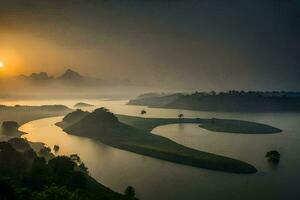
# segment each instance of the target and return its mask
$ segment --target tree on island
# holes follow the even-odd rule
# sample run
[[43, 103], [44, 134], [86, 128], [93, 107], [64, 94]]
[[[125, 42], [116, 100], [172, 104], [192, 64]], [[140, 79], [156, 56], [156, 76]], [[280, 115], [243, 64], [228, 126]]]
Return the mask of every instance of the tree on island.
[[141, 110], [141, 115], [143, 115], [147, 113], [146, 110], [142, 109], [144, 110]]
[[278, 151], [274, 150], [270, 151], [266, 153], [266, 157], [268, 158], [268, 161], [274, 164], [278, 164], [280, 160], [280, 153]]
[[178, 115], [178, 118], [181, 119], [185, 116], [181, 113], [181, 114]]
[[124, 194], [127, 196], [132, 198], [135, 197], [135, 190], [132, 186], [128, 186], [125, 191]]

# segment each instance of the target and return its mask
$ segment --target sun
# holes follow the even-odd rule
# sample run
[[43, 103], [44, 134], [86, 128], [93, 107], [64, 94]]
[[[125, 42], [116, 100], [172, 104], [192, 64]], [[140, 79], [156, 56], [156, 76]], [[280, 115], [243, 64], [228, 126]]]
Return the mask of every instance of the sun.
[[3, 68], [4, 67], [4, 63], [0, 61], [0, 68]]

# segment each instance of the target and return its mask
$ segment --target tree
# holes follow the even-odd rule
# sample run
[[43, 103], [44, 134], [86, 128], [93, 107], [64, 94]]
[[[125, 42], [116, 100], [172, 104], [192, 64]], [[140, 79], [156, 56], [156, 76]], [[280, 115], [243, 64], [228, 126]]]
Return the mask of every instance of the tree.
[[141, 110], [141, 115], [143, 115], [147, 113], [146, 110], [142, 109], [144, 110]]
[[79, 164], [78, 168], [80, 172], [84, 173], [85, 174], [89, 174], [88, 169], [83, 162], [80, 164]]
[[128, 186], [125, 191], [124, 194], [129, 197], [135, 197], [135, 190], [132, 186]]
[[54, 149], [53, 147], [55, 154], [57, 154], [60, 148], [58, 145], [54, 145]]
[[46, 161], [44, 157], [36, 157], [32, 164], [31, 168], [28, 173], [28, 174], [24, 180], [24, 181], [30, 190], [34, 190], [34, 191], [43, 189], [45, 185], [49, 183], [50, 181], [49, 172], [50, 174]]
[[184, 115], [182, 113], [178, 115], [178, 119], [179, 117], [180, 119], [184, 117]]
[[51, 148], [49, 147], [44, 146], [42, 149], [41, 148], [38, 154], [40, 156], [48, 159], [52, 157], [53, 155], [51, 152]]
[[81, 158], [76, 154], [71, 154], [70, 157], [71, 160], [76, 163], [79, 164], [81, 163]]
[[74, 171], [74, 168], [76, 165], [77, 164], [68, 157], [66, 156], [59, 156], [52, 159], [48, 162], [48, 164], [54, 174], [62, 177], [70, 172]]
[[22, 151], [23, 152], [27, 150], [31, 149], [31, 148], [27, 140], [22, 138], [13, 138], [9, 140], [8, 139], [8, 143], [15, 149], [19, 151]]
[[280, 153], [278, 151], [274, 150], [270, 151], [266, 153], [266, 157], [268, 158], [268, 161], [274, 164], [278, 164], [280, 160]]

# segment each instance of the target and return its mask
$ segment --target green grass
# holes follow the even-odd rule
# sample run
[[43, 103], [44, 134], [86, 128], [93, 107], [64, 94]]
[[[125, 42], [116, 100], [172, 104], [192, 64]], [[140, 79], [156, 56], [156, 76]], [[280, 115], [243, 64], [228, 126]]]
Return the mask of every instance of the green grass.
[[236, 133], [255, 134], [267, 134], [278, 133], [282, 131], [280, 129], [267, 125], [264, 124], [251, 122], [238, 120], [218, 119], [204, 119], [199, 126], [200, 127], [211, 131], [220, 132]]
[[130, 116], [122, 115], [116, 115], [118, 118], [120, 122], [127, 124], [136, 128], [148, 131], [152, 131], [154, 128], [159, 126], [171, 124], [186, 123], [201, 123], [202, 120], [200, 119], [189, 119], [185, 118], [181, 119], [171, 118], [146, 118]]
[[137, 117], [122, 115], [116, 115], [120, 121], [124, 123], [142, 130], [151, 131], [156, 127], [164, 125], [172, 124], [185, 123], [193, 123], [200, 124], [199, 127], [209, 130], [219, 132], [237, 133], [254, 134], [260, 134], [277, 133], [282, 131], [277, 128], [267, 125], [259, 123], [244, 121], [239, 120], [219, 119], [210, 119], [190, 118], [192, 119], [186, 118], [179, 119], [173, 118], [145, 118]]

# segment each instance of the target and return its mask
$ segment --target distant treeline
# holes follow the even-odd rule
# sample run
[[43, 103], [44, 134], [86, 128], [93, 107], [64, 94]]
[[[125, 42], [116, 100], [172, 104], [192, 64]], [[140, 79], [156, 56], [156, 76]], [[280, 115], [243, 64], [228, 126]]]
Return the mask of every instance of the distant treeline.
[[251, 91], [246, 92], [244, 91], [237, 91], [233, 90], [226, 92], [218, 92], [213, 91], [209, 92], [197, 92], [190, 94], [177, 93], [173, 94], [156, 94], [152, 93], [148, 94], [144, 94], [135, 99], [129, 101], [128, 105], [145, 105], [151, 107], [168, 108], [183, 109], [207, 111], [232, 112], [300, 112], [300, 92], [289, 92], [275, 91], [271, 92]]

